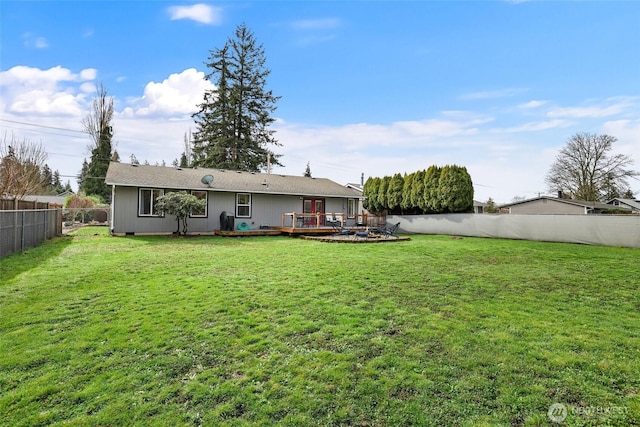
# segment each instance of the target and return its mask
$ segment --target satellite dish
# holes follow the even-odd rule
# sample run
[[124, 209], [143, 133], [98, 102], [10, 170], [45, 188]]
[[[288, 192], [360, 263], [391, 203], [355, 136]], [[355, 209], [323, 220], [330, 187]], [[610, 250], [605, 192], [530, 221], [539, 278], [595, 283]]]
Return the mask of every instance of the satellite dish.
[[206, 185], [211, 186], [209, 185], [213, 182], [214, 178], [212, 175], [206, 175], [201, 178], [201, 182]]

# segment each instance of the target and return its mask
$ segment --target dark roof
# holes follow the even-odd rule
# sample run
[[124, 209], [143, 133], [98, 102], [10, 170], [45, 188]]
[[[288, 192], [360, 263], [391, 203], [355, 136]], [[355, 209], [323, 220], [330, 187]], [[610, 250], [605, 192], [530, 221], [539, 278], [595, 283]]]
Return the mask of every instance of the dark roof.
[[[203, 190], [229, 192], [240, 192], [313, 196], [324, 197], [343, 197], [359, 198], [363, 197], [358, 191], [344, 186], [325, 178], [319, 178], [225, 170], [208, 168], [181, 168], [145, 165], [134, 165], [126, 163], [110, 162], [105, 181], [108, 185], [140, 187], [164, 188], [186, 190]], [[214, 180], [208, 185], [202, 182], [202, 178], [210, 174]]]
[[555, 197], [547, 196], [541, 196], [533, 198], [519, 201], [507, 204], [501, 205], [500, 208], [504, 208], [539, 200], [550, 200], [555, 202], [564, 203], [577, 206], [584, 207], [591, 209], [606, 210], [612, 210], [613, 206], [605, 203], [599, 202], [587, 201], [571, 199], [567, 199]]

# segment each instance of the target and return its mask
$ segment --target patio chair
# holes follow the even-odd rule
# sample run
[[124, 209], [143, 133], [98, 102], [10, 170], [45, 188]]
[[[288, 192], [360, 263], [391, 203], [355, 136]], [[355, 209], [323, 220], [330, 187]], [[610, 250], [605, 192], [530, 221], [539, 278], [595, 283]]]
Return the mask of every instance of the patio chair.
[[386, 222], [379, 222], [374, 226], [370, 226], [368, 227], [368, 231], [374, 234], [380, 235], [384, 234], [387, 227], [387, 226]]
[[347, 228], [342, 226], [342, 224], [339, 220], [334, 222], [330, 222], [331, 225], [334, 231], [334, 236], [344, 236], [349, 235], [353, 232]]
[[393, 236], [396, 234], [400, 224], [400, 222], [399, 222], [392, 226], [386, 226], [382, 232], [383, 237], [386, 238]]

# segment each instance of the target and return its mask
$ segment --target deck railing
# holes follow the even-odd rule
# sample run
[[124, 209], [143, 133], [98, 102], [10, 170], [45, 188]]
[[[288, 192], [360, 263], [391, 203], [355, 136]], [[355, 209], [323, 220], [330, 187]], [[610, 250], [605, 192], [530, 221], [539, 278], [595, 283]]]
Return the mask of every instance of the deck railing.
[[290, 212], [284, 212], [282, 215], [282, 228], [289, 228], [293, 229], [300, 228], [314, 228], [333, 227], [336, 223], [342, 227], [371, 228], [380, 227], [380, 225], [385, 223], [385, 217], [368, 214], [360, 214], [349, 216], [347, 214], [339, 212], [333, 213], [312, 213]]

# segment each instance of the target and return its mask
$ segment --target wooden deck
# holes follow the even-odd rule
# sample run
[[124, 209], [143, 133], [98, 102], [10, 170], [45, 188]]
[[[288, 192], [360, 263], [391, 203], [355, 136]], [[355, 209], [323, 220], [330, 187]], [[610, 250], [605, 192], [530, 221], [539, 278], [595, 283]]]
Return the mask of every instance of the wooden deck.
[[[275, 235], [303, 236], [301, 235], [324, 236], [336, 234], [336, 230], [332, 227], [323, 226], [321, 227], [272, 227], [268, 229], [262, 229], [239, 231], [241, 230], [228, 231], [216, 230], [214, 231], [215, 235], [226, 237], [266, 236]], [[349, 228], [353, 231], [360, 230], [360, 228]]]
[[242, 231], [228, 231], [216, 230], [214, 231], [215, 235], [219, 236], [228, 237], [239, 237], [256, 236], [260, 236], [279, 235], [283, 233], [278, 229], [271, 229], [246, 230]]
[[[273, 227], [279, 230], [284, 234], [293, 235], [329, 235], [336, 234], [336, 229], [330, 226], [323, 226], [319, 227]], [[355, 230], [354, 228], [350, 228], [351, 230]]]
[[[338, 232], [335, 227], [329, 225], [329, 220], [334, 221], [339, 220], [352, 234], [358, 231], [365, 231], [377, 226], [384, 218], [367, 215], [356, 215], [345, 221], [346, 215], [342, 213], [323, 214], [319, 213], [315, 214], [310, 214], [291, 212], [282, 214], [282, 222], [281, 226], [272, 226], [265, 228], [250, 230], [236, 230], [230, 231], [214, 230], [215, 235], [229, 237], [257, 236], [278, 235], [283, 234], [291, 236], [329, 236], [334, 235]], [[315, 224], [328, 224], [326, 225], [317, 225]]]

